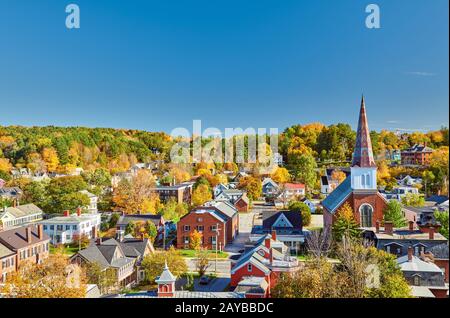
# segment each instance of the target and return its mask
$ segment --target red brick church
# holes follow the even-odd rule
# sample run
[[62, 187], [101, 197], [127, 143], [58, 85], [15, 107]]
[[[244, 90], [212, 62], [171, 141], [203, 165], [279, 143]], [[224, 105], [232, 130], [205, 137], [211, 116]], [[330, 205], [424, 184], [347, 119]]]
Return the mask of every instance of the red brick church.
[[351, 168], [351, 173], [322, 203], [324, 210], [324, 228], [330, 228], [337, 216], [340, 209], [347, 201], [353, 209], [354, 216], [360, 226], [366, 228], [375, 227], [376, 221], [383, 221], [383, 210], [385, 209], [387, 202], [383, 196], [377, 191], [377, 167], [374, 159], [368, 125], [364, 97], [362, 97], [359, 118], [356, 141]]

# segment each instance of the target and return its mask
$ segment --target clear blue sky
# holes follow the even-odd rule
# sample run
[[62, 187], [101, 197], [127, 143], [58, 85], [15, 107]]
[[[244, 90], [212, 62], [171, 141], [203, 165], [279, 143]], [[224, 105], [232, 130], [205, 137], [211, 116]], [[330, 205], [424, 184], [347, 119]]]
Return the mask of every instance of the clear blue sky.
[[[281, 130], [290, 125], [319, 121], [326, 124], [346, 122], [355, 127], [361, 93], [365, 94], [370, 128], [375, 130], [400, 128], [418, 130], [438, 129], [442, 124], [448, 126], [449, 102], [448, 0], [417, 1], [407, 0], [371, 1], [349, 0], [332, 1], [328, 0], [172, 0], [168, 1], [60, 0], [0, 0], [0, 125], [52, 125], [129, 128], [169, 132], [176, 127], [192, 128], [192, 119], [202, 119], [203, 126], [226, 127], [276, 127]], [[365, 27], [365, 5], [376, 2], [381, 8], [381, 30], [370, 30]], [[81, 11], [81, 30], [65, 29], [65, 6], [70, 3], [79, 4]]]

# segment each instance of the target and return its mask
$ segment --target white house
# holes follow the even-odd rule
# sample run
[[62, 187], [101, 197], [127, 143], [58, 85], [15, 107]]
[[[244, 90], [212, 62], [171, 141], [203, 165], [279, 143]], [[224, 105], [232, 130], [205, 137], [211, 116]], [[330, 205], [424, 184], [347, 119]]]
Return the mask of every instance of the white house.
[[82, 214], [79, 209], [76, 214], [70, 214], [68, 210], [64, 212], [64, 216], [60, 216], [48, 219], [41, 222], [43, 225], [43, 229], [46, 234], [50, 236], [50, 242], [55, 245], [60, 244], [70, 244], [82, 236], [86, 236], [89, 238], [96, 238], [101, 222], [100, 214]]
[[97, 205], [98, 203], [98, 197], [95, 195], [86, 190], [82, 190], [79, 192], [87, 195], [90, 201], [89, 206], [85, 207], [88, 211], [90, 213], [97, 213], [98, 211]]
[[30, 223], [41, 221], [43, 216], [43, 212], [40, 208], [33, 204], [26, 204], [10, 207], [4, 207], [3, 210], [0, 210], [0, 231], [2, 227], [4, 230], [10, 228], [21, 226]]

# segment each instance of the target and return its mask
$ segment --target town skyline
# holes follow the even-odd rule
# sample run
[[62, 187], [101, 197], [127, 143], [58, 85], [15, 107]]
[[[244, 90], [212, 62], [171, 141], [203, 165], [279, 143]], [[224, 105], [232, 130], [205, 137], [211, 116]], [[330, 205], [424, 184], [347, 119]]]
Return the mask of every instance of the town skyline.
[[[356, 122], [348, 115], [357, 112], [361, 93], [366, 96], [368, 112], [371, 118], [370, 130], [387, 130], [430, 131], [448, 125], [448, 1], [436, 1], [431, 5], [416, 1], [378, 1], [381, 17], [381, 29], [369, 29], [365, 27], [366, 3], [351, 1], [333, 4], [326, 2], [285, 1], [277, 4], [272, 1], [261, 1], [255, 4], [230, 1], [219, 3], [220, 10], [204, 1], [197, 6], [179, 2], [164, 4], [151, 1], [135, 4], [112, 3], [107, 7], [87, 1], [76, 1], [81, 11], [81, 29], [66, 30], [64, 6], [54, 6], [50, 0], [37, 3], [14, 2], [0, 5], [0, 34], [6, 45], [0, 53], [0, 106], [8, 110], [2, 114], [2, 125], [106, 127], [170, 132], [174, 127], [190, 127], [193, 119], [201, 119], [206, 127], [273, 127], [281, 130], [292, 125], [319, 121], [327, 125], [340, 122], [349, 123], [355, 130]], [[40, 11], [39, 15], [23, 14]]]

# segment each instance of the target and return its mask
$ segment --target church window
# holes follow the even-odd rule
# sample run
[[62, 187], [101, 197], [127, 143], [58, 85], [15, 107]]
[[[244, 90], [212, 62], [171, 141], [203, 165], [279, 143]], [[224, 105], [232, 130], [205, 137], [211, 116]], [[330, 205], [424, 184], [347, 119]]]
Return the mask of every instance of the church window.
[[361, 226], [364, 227], [372, 227], [372, 222], [373, 208], [371, 205], [367, 204], [363, 204], [360, 208], [361, 220]]

